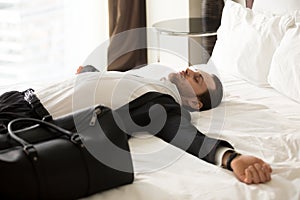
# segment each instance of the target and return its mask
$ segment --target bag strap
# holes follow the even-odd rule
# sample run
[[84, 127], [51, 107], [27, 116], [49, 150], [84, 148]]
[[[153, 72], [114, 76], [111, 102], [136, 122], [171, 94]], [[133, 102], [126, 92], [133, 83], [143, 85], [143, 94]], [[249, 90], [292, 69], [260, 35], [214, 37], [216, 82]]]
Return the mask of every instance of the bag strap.
[[[45, 127], [53, 129], [61, 133], [66, 136], [69, 140], [77, 145], [80, 145], [79, 149], [84, 149], [84, 146], [82, 142], [78, 133], [73, 133], [67, 130], [53, 124], [46, 121], [41, 120], [33, 118], [19, 118], [11, 121], [8, 125], [7, 130], [8, 128], [8, 133], [12, 138], [23, 146], [23, 150], [25, 153], [29, 158], [30, 159], [36, 174], [37, 181], [38, 185], [38, 198], [41, 199], [45, 199], [47, 195], [47, 188], [43, 187], [45, 182], [45, 178], [43, 172], [41, 172], [41, 163], [39, 162], [38, 155], [37, 151], [34, 146], [16, 135], [15, 132], [18, 132], [17, 131], [13, 130], [13, 126], [18, 123], [25, 122], [33, 122], [37, 125], [45, 126]], [[82, 151], [83, 150], [80, 150], [80, 155], [84, 158]], [[19, 133], [22, 130], [18, 130]]]
[[[61, 133], [66, 136], [72, 142], [79, 145], [83, 146], [81, 139], [78, 133], [73, 133], [67, 130], [48, 122], [42, 120], [31, 118], [17, 118], [19, 119], [15, 119], [10, 122], [9, 123], [7, 129], [8, 129], [8, 133], [12, 139], [13, 139], [23, 146], [23, 149], [27, 156], [28, 155], [33, 161], [37, 161], [38, 157], [37, 152], [33, 145], [24, 140], [20, 137], [15, 134], [16, 130], [13, 130], [13, 126], [18, 123], [25, 122], [33, 122], [37, 125], [41, 125], [55, 130]], [[20, 131], [19, 129], [18, 132]]]
[[34, 90], [30, 88], [31, 89], [28, 89], [23, 92], [24, 96], [24, 98], [29, 104], [38, 116], [42, 119], [50, 115], [50, 114], [40, 101], [38, 97], [34, 94]]

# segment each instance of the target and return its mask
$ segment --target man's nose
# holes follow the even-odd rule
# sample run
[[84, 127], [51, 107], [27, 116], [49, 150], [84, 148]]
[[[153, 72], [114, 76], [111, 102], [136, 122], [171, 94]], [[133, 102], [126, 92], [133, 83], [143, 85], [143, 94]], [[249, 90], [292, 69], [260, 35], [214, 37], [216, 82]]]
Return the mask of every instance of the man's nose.
[[186, 71], [188, 76], [190, 76], [194, 74], [195, 72], [192, 70], [188, 68], [187, 69]]

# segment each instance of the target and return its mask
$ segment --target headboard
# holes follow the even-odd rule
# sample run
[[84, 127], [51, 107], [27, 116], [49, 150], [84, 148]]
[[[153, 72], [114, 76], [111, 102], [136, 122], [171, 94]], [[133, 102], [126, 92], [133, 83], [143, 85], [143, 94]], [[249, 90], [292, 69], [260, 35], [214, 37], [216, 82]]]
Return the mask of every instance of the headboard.
[[252, 8], [254, 0], [245, 0], [246, 2], [246, 7], [248, 8]]

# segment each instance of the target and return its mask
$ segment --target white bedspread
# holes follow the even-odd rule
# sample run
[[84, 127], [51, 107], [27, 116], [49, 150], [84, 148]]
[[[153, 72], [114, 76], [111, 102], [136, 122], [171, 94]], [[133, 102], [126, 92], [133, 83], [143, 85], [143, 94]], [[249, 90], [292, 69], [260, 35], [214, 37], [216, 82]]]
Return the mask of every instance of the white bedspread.
[[[259, 157], [270, 163], [273, 169], [272, 179], [269, 183], [256, 185], [247, 185], [238, 181], [231, 172], [204, 162], [186, 153], [181, 154], [180, 158], [160, 169], [151, 172], [143, 171], [148, 169], [149, 165], [156, 166], [163, 165], [169, 155], [161, 155], [157, 160], [143, 155], [163, 149], [170, 145], [155, 137], [147, 138], [135, 138], [130, 140], [130, 146], [133, 153], [134, 164], [140, 173], [136, 173], [134, 183], [129, 185], [91, 196], [86, 199], [113, 200], [121, 198], [125, 200], [172, 199], [188, 200], [195, 199], [273, 199], [279, 200], [283, 199], [300, 200], [300, 120], [299, 116], [300, 108], [299, 104], [280, 94], [271, 88], [259, 88], [235, 77], [223, 74], [222, 78], [225, 88], [225, 97], [223, 103], [217, 108], [213, 110], [199, 113], [192, 113], [193, 123], [203, 132], [210, 136], [225, 139], [232, 143], [236, 149], [242, 153], [254, 155]], [[179, 149], [173, 148], [174, 152], [183, 153]]]
[[[271, 199], [280, 200], [285, 199], [300, 200], [300, 105], [275, 91], [271, 88], [259, 88], [229, 75], [221, 75], [225, 88], [225, 97], [222, 104], [217, 108], [210, 111], [192, 113], [193, 123], [203, 132], [210, 136], [225, 139], [234, 145], [237, 151], [257, 156], [269, 162], [273, 169], [272, 179], [269, 183], [256, 185], [247, 185], [238, 181], [230, 171], [221, 168], [207, 163], [174, 147], [155, 137], [132, 138], [129, 142], [136, 171], [134, 183], [97, 194], [84, 199], [93, 200], [114, 200], [118, 199], [127, 200], [150, 200], [157, 199], [161, 200], [168, 199], [172, 200], [217, 199]], [[148, 155], [167, 148], [169, 153], [163, 153], [154, 158]], [[176, 159], [166, 163], [170, 155], [182, 155]], [[12, 88], [27, 88], [23, 84]], [[2, 87], [0, 91], [9, 91], [7, 87]]]

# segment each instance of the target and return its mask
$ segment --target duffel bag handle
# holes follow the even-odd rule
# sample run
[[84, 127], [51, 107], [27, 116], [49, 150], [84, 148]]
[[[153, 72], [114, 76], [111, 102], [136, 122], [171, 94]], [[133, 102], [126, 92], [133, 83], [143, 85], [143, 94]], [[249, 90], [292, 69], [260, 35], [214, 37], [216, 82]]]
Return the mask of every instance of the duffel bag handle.
[[17, 124], [15, 123], [26, 122], [35, 122], [37, 126], [38, 125], [42, 125], [55, 130], [61, 133], [69, 138], [72, 142], [76, 144], [80, 144], [83, 148], [83, 145], [80, 137], [78, 133], [74, 133], [46, 121], [41, 120], [33, 118], [19, 118], [11, 121], [8, 125], [7, 130], [8, 128], [8, 133], [12, 138], [23, 146], [23, 149], [27, 155], [29, 155], [35, 162], [37, 159], [37, 153], [33, 145], [24, 140], [15, 134], [15, 132], [17, 131], [13, 130], [13, 125]]

